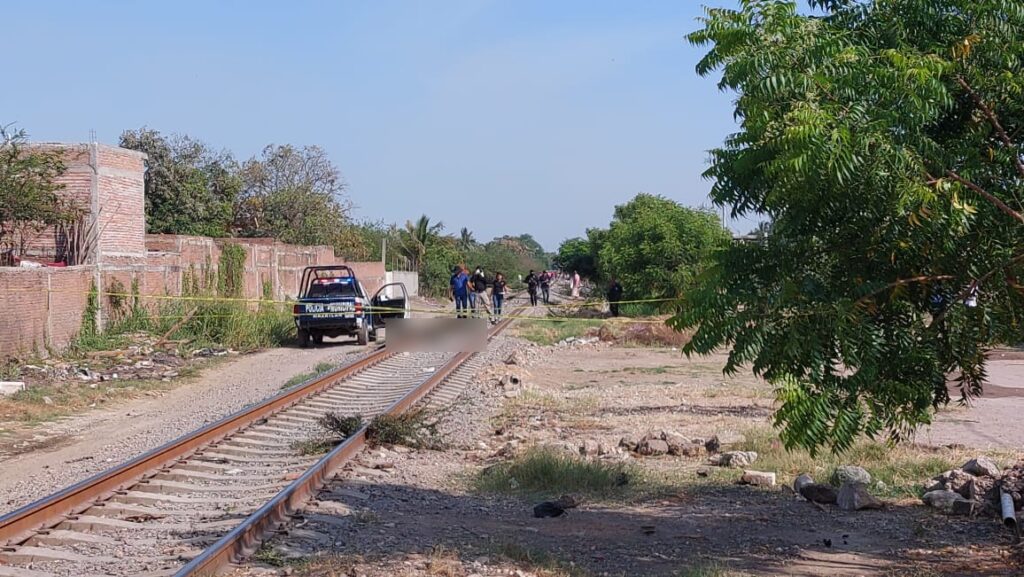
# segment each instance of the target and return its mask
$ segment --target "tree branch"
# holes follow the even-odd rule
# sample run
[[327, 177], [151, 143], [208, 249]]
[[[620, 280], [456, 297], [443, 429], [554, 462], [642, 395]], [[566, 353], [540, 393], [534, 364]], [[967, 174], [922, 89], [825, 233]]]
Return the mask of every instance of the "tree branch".
[[1016, 148], [1005, 129], [1001, 124], [994, 112], [963, 78], [958, 75], [957, 80], [958, 84], [966, 91], [976, 105], [982, 112], [993, 127], [998, 137], [1013, 155], [1014, 162], [1018, 172], [1023, 179], [1024, 177], [1024, 161], [1019, 152], [1014, 150]]
[[998, 208], [1003, 212], [1018, 221], [1024, 223], [1024, 215], [1018, 212], [1001, 200], [988, 192], [976, 184], [962, 177], [952, 170], [947, 170], [946, 175], [980, 195]]
[[859, 298], [855, 304], [860, 304], [881, 293], [900, 286], [917, 283], [924, 282], [946, 280], [954, 280], [956, 277], [952, 275], [937, 275], [933, 276], [925, 275], [903, 279], [899, 279], [880, 288], [870, 293]]

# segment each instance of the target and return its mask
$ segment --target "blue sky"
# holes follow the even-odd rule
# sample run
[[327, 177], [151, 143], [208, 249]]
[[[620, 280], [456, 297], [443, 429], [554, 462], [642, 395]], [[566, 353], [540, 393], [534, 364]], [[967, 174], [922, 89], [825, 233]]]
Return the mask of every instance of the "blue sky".
[[[324, 147], [345, 175], [358, 218], [403, 222], [424, 212], [453, 231], [467, 225], [479, 239], [529, 232], [552, 251], [562, 239], [583, 234], [587, 227], [607, 225], [614, 207], [641, 191], [663, 195], [692, 206], [706, 205], [710, 183], [701, 178], [709, 150], [734, 130], [731, 96], [717, 91], [714, 78], [697, 78], [693, 67], [703, 52], [684, 41], [703, 11], [698, 1], [503, 0], [369, 1], [206, 1], [150, 2], [68, 1], [6, 2], [0, 10], [11, 58], [5, 60], [4, 89], [0, 91], [0, 123], [15, 122], [36, 140], [85, 141], [93, 129], [101, 142], [116, 143], [120, 131], [145, 125], [166, 132], [186, 133], [247, 159], [269, 143], [314, 144]], [[734, 5], [732, 0], [708, 0], [711, 5]], [[754, 225], [730, 223], [743, 233]]]

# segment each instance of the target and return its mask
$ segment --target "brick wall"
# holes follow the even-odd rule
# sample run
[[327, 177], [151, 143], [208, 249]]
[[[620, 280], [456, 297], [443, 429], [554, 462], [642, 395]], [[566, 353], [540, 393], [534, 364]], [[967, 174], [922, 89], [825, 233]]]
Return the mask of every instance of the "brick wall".
[[31, 269], [11, 268], [0, 270], [0, 292], [3, 296], [4, 314], [0, 315], [0, 357], [30, 352], [44, 353], [47, 348], [60, 349], [66, 346], [80, 330], [82, 315], [86, 307], [87, 294], [96, 268], [90, 265], [80, 267]]
[[[99, 251], [96, 265], [45, 269], [0, 268], [0, 291], [5, 309], [0, 318], [0, 357], [64, 349], [79, 332], [89, 289], [95, 283], [100, 292], [107, 292], [115, 279], [127, 290], [136, 282], [142, 296], [182, 295], [184, 276], [190, 271], [215, 278], [222, 248], [228, 242], [245, 247], [244, 297], [260, 298], [267, 282], [276, 301], [297, 297], [302, 270], [307, 266], [341, 264], [330, 246], [293, 246], [270, 239], [215, 239], [189, 236], [145, 234], [144, 195], [144, 154], [105, 145], [71, 144], [36, 144], [40, 148], [53, 148], [62, 150], [68, 170], [61, 179], [65, 186], [62, 193], [87, 209], [98, 207], [100, 227]], [[385, 283], [386, 276], [382, 262], [348, 263], [367, 290], [372, 293]], [[41, 235], [33, 245], [37, 253], [53, 255], [54, 237], [53, 233]], [[110, 317], [109, 299], [101, 297], [100, 324]]]

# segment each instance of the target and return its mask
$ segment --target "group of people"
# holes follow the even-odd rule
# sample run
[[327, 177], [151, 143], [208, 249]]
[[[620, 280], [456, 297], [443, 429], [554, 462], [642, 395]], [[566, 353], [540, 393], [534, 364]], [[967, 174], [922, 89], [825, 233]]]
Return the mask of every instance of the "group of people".
[[[485, 310], [492, 322], [498, 322], [502, 314], [503, 304], [508, 291], [507, 283], [503, 273], [497, 271], [490, 281], [481, 267], [477, 266], [471, 275], [465, 266], [460, 264], [453, 267], [450, 285], [450, 297], [455, 303], [457, 318], [478, 317], [480, 309]], [[550, 304], [550, 288], [557, 275], [554, 271], [536, 272], [531, 269], [525, 279], [519, 278], [526, 284], [531, 306], [537, 306], [541, 300], [545, 304]], [[619, 305], [624, 292], [621, 284], [613, 277], [610, 281], [606, 294], [611, 315], [615, 317], [619, 316]], [[579, 273], [575, 270], [569, 280], [573, 298], [579, 297], [581, 282]]]
[[543, 302], [550, 305], [550, 285], [557, 275], [551, 271], [543, 271], [538, 274], [534, 270], [530, 270], [527, 276], [524, 280], [527, 286], [527, 290], [530, 297], [531, 306], [537, 306], [538, 302], [538, 289], [540, 290]]
[[496, 272], [493, 278], [489, 281], [481, 266], [477, 266], [471, 276], [464, 265], [457, 265], [453, 267], [450, 285], [451, 299], [455, 302], [457, 318], [477, 317], [480, 309], [484, 309], [492, 322], [498, 322], [502, 314], [503, 303], [508, 289], [504, 274], [500, 272]]

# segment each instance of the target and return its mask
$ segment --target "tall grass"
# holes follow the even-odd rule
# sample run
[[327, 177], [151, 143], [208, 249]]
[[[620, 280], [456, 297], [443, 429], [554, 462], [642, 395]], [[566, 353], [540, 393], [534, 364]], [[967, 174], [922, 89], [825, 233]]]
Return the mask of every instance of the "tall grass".
[[[206, 300], [166, 300], [150, 308], [136, 305], [125, 315], [114, 315], [104, 331], [86, 330], [87, 323], [83, 320], [83, 330], [71, 345], [69, 352], [81, 354], [90, 351], [109, 350], [126, 346], [132, 334], [145, 333], [179, 342], [184, 348], [223, 347], [246, 351], [282, 345], [294, 340], [294, 325], [290, 307], [285, 303], [262, 302], [255, 306], [248, 303]], [[175, 327], [185, 317], [190, 317], [179, 326]]]

